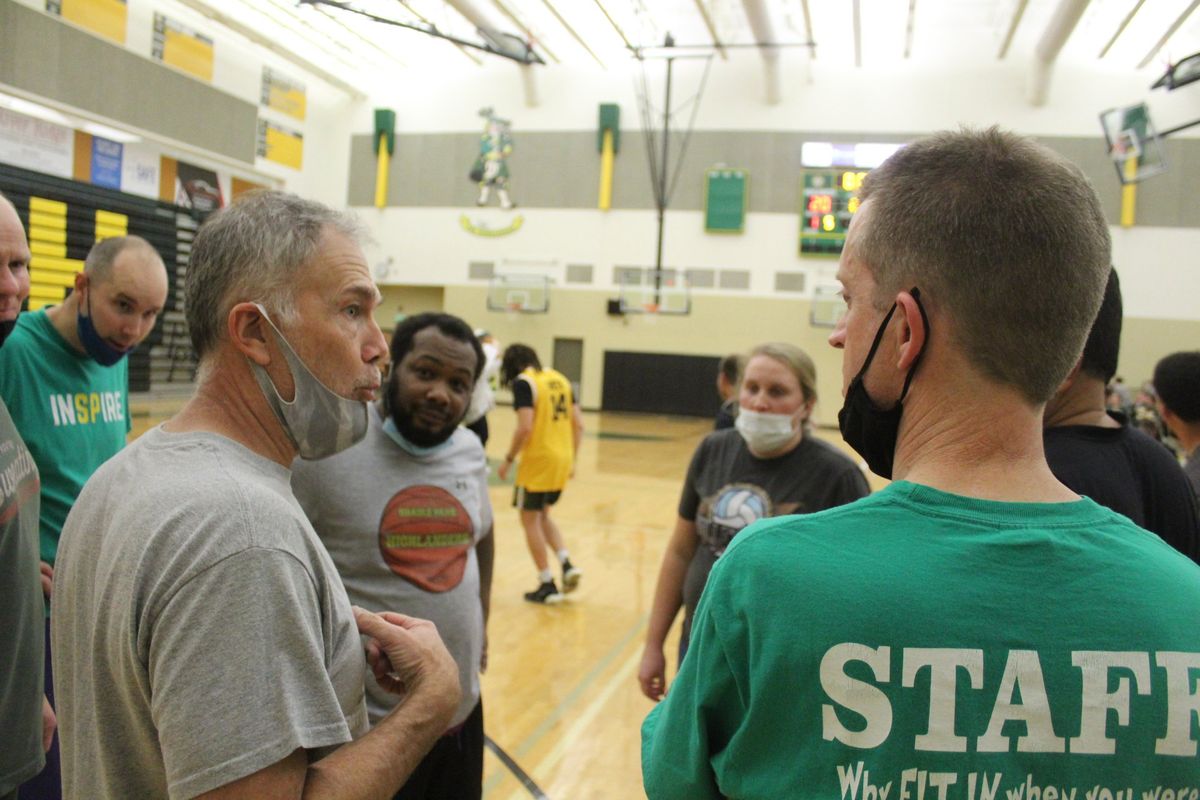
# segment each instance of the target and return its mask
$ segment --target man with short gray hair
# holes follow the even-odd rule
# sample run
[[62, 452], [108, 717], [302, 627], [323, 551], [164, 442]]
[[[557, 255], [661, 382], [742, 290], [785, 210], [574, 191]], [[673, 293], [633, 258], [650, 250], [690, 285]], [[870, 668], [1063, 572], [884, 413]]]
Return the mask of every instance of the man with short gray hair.
[[[352, 219], [319, 204], [274, 191], [252, 194], [210, 218], [197, 234], [190, 256], [187, 317], [199, 367], [197, 391], [178, 414], [146, 434], [98, 471], [84, 490], [65, 527], [55, 580], [56, 613], [53, 628], [64, 759], [64, 787], [68, 796], [205, 798], [326, 797], [342, 799], [391, 796], [445, 729], [460, 699], [457, 671], [431, 623], [391, 613], [371, 614], [351, 607], [337, 571], [289, 488], [292, 459], [333, 455], [360, 440], [367, 430], [367, 402], [374, 399], [388, 347], [372, 315], [379, 301]], [[379, 684], [404, 699], [368, 734], [363, 678], [368, 662]], [[359, 633], [369, 637], [365, 661]]]
[[994, 129], [941, 133], [908, 145], [867, 176], [837, 272], [848, 309], [829, 340], [843, 355], [842, 435], [876, 473], [895, 482], [867, 498], [825, 512], [760, 521], [739, 534], [712, 572], [692, 625], [690, 648], [671, 691], [643, 725], [643, 774], [650, 799], [744, 797], [930, 798], [1152, 796], [1198, 790], [1195, 675], [1200, 668], [1200, 567], [1157, 537], [1062, 485], [1047, 467], [1042, 448], [1042, 408], [1077, 360], [1101, 299], [1110, 264], [1108, 228], [1096, 195], [1078, 168], [1034, 141]]

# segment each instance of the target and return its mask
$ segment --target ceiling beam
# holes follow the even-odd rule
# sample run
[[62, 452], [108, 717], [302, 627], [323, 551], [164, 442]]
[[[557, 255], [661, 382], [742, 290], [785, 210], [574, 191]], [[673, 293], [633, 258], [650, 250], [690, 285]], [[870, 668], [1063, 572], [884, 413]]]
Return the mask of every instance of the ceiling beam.
[[[446, 0], [446, 3], [452, 7], [470, 23], [482, 31], [498, 31], [499, 29], [494, 20], [471, 0]], [[531, 64], [519, 64], [521, 76], [525, 103], [527, 107], [537, 107], [539, 103], [538, 99], [536, 81]]]
[[743, 0], [744, 9], [756, 41], [760, 48], [764, 64], [767, 104], [777, 105], [781, 101], [779, 54], [775, 46], [776, 36], [766, 0]]
[[1098, 58], [1103, 59], [1121, 35], [1144, 4], [1145, 0], [1137, 0], [1135, 5], [1122, 21], [1113, 35], [1100, 52]]
[[382, 55], [390, 60], [395, 62], [402, 66], [407, 68], [408, 64], [393, 53], [386, 50], [348, 25], [341, 19], [337, 17], [324, 7], [320, 6], [312, 6], [313, 10], [320, 14], [332, 23], [343, 29], [370, 48], [377, 51]]
[[1028, 0], [1019, 0], [1014, 10], [1010, 24], [997, 56], [998, 60], [1003, 60], [1006, 56], [1014, 39], [1020, 23], [1022, 20], [1028, 4]]
[[914, 34], [915, 22], [915, 10], [917, 0], [910, 0], [906, 28], [904, 53], [903, 56], [906, 60], [911, 57]]
[[[432, 21], [413, 8], [407, 0], [399, 0], [402, 6], [412, 14], [421, 22], [431, 27], [435, 27]], [[452, 42], [453, 46], [478, 66], [482, 66], [482, 61], [471, 53], [468, 49], [458, 43]]]
[[548, 56], [556, 63], [561, 63], [560, 59], [537, 37], [533, 33], [515, 14], [513, 11], [508, 8], [502, 0], [493, 0], [494, 5], [520, 30], [524, 33], [528, 40], [532, 43], [536, 42], [539, 48], [545, 51]]
[[1046, 103], [1052, 71], [1059, 54], [1080, 20], [1091, 0], [1060, 0], [1059, 4], [1035, 48], [1034, 58], [1031, 68], [1029, 87], [1029, 102], [1035, 106], [1042, 106]]
[[1200, 0], [1194, 0], [1179, 16], [1145, 57], [1138, 65], [1139, 69], [1145, 68], [1167, 42], [1183, 24], [1186, 20], [1200, 5]]
[[630, 41], [622, 29], [612, 17], [600, 0], [594, 0], [596, 5], [612, 27], [618, 34], [624, 43], [627, 49], [631, 51], [635, 50], [634, 46]]
[[543, 3], [560, 24], [580, 45], [597, 63], [603, 69], [607, 70], [607, 66], [603, 62], [576, 31], [562, 16], [549, 0], [542, 0]]
[[861, 14], [861, 4], [860, 0], [853, 0], [853, 30], [855, 61], [855, 65], [858, 69], [862, 67], [862, 37]]
[[713, 21], [705, 5], [704, 0], [694, 0], [697, 8], [709, 32], [715, 47], [723, 60], [728, 60], [728, 56], [725, 48], [719, 37]]
[[264, 48], [342, 91], [357, 101], [366, 99], [367, 95], [358, 87], [298, 54], [278, 44], [273, 36], [265, 34], [214, 8], [202, 0], [178, 0], [184, 5], [212, 20], [216, 23], [244, 37], [256, 45]]

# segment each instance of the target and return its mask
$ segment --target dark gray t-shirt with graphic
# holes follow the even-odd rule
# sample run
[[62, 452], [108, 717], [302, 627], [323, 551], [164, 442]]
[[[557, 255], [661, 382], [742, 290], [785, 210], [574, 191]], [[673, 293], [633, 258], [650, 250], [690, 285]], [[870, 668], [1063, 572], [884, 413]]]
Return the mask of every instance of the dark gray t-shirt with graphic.
[[739, 531], [757, 519], [792, 514], [809, 513], [841, 505], [866, 496], [870, 490], [862, 471], [845, 455], [832, 445], [807, 434], [792, 451], [776, 458], [760, 459], [752, 455], [737, 429], [724, 429], [708, 435], [698, 448], [689, 467], [678, 510], [680, 517], [695, 522], [699, 541], [686, 575], [683, 590], [685, 618], [680, 650], [681, 659], [686, 649], [691, 620], [713, 565]]

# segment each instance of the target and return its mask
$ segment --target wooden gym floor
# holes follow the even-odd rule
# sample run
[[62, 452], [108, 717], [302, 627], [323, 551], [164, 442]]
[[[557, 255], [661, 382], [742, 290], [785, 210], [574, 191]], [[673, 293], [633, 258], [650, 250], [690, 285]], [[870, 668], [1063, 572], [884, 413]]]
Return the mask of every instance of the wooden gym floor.
[[[521, 800], [544, 797], [554, 800], [607, 800], [644, 797], [640, 777], [640, 724], [653, 704], [639, 692], [636, 677], [659, 564], [674, 523], [680, 489], [692, 452], [712, 425], [708, 419], [610, 413], [584, 413], [586, 429], [574, 479], [553, 512], [570, 548], [572, 560], [584, 573], [580, 587], [563, 605], [548, 607], [525, 603], [521, 594], [535, 588], [536, 578], [516, 512], [511, 506], [512, 488], [495, 481], [495, 463], [502, 458], [511, 438], [516, 414], [504, 406], [489, 414], [491, 436], [487, 450], [494, 469], [491, 496], [496, 518], [496, 556], [489, 635], [489, 668], [482, 680], [486, 735], [516, 767], [515, 771], [490, 749], [485, 755], [484, 796], [488, 800]], [[175, 412], [183, 397], [132, 399], [133, 437]], [[669, 676], [673, 676], [678, 624], [667, 646]], [[817, 434], [842, 444], [836, 433]]]

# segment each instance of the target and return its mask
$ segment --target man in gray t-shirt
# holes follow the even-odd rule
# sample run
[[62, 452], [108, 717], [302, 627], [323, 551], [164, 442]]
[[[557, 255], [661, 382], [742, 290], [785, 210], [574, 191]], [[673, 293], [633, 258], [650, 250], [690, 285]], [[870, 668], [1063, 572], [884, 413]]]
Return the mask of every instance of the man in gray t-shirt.
[[[391, 349], [394, 370], [385, 389], [384, 410], [372, 405], [368, 434], [360, 444], [327, 459], [293, 464], [292, 488], [335, 563], [353, 603], [369, 610], [391, 609], [434, 621], [458, 667], [462, 697], [448, 730], [406, 783], [397, 798], [464, 800], [481, 797], [484, 740], [479, 678], [485, 646], [484, 628], [490, 592], [493, 553], [492, 510], [487, 489], [487, 461], [479, 439], [460, 425], [483, 361], [473, 331], [459, 318], [446, 314], [428, 313], [407, 318], [395, 329]], [[368, 684], [368, 708], [374, 725], [396, 705], [398, 698]]]
[[[373, 400], [387, 346], [371, 314], [379, 300], [352, 219], [321, 205], [279, 192], [254, 193], [207, 220], [191, 249], [187, 319], [199, 366], [197, 391], [180, 412], [101, 467], [85, 487], [64, 525], [54, 577], [53, 656], [62, 739], [63, 783], [66, 797], [139, 798], [381, 797], [395, 791], [447, 726], [461, 696], [453, 663], [430, 623], [403, 615], [353, 610], [333, 564], [289, 489], [292, 459], [325, 457], [353, 445], [366, 431], [367, 402]], [[404, 704], [367, 732], [362, 632], [375, 682], [405, 696]]]

